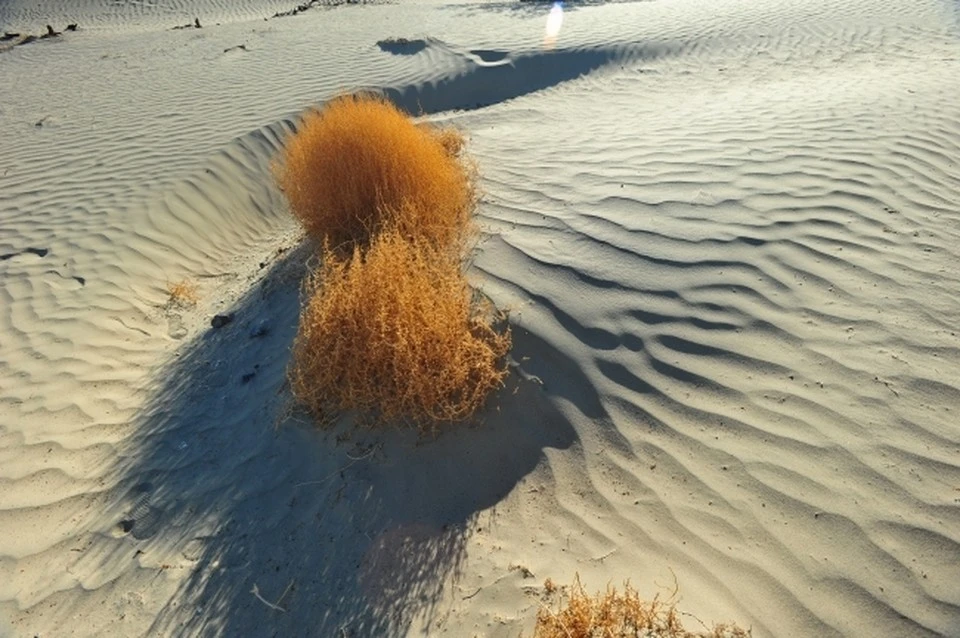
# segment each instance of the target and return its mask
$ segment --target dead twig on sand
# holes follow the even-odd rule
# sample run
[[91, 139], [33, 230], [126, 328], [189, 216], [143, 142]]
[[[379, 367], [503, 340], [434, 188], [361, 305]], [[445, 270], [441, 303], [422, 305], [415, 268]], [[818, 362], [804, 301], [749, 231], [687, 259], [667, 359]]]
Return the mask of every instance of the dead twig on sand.
[[614, 549], [599, 557], [590, 558], [591, 561], [603, 563], [602, 562], [617, 551], [617, 548]]
[[294, 485], [295, 488], [303, 486], [321, 484], [326, 482], [338, 474], [348, 469], [358, 462], [368, 458], [381, 446], [375, 445], [361, 455], [356, 457], [347, 452], [346, 455], [351, 461], [333, 472], [332, 472], [324, 478], [320, 480], [303, 482]]
[[256, 583], [254, 583], [250, 593], [251, 593], [265, 605], [272, 609], [285, 613], [287, 610], [279, 605], [289, 592], [295, 582], [292, 579], [280, 597], [278, 598], [276, 603], [272, 603], [267, 600], [260, 594], [259, 589]]

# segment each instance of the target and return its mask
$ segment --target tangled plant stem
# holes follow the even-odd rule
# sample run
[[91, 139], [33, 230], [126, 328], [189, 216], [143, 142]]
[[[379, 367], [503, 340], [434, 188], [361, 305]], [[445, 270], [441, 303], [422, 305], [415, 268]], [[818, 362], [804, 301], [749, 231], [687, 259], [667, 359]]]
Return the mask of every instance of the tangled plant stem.
[[301, 314], [299, 330], [294, 345], [290, 379], [294, 396], [309, 408], [321, 424], [328, 423], [338, 411], [356, 410], [370, 423], [412, 423], [423, 432], [434, 431], [439, 423], [467, 420], [482, 406], [491, 391], [501, 385], [506, 373], [504, 357], [510, 346], [510, 334], [493, 330], [493, 310], [475, 302], [457, 259], [424, 240], [408, 240], [396, 231], [386, 231], [363, 253], [358, 247], [350, 257], [343, 258], [326, 248], [322, 267], [307, 284], [307, 299]]
[[[663, 601], [656, 597], [651, 601], [643, 601], [636, 590], [626, 582], [622, 593], [610, 586], [606, 592], [592, 596], [586, 593], [578, 575], [570, 588], [564, 588], [563, 603], [556, 610], [544, 605], [538, 614], [533, 638], [749, 638], [751, 632], [733, 624], [720, 624], [707, 631], [695, 633], [685, 629], [673, 600]], [[558, 589], [548, 579], [544, 587], [550, 594]]]

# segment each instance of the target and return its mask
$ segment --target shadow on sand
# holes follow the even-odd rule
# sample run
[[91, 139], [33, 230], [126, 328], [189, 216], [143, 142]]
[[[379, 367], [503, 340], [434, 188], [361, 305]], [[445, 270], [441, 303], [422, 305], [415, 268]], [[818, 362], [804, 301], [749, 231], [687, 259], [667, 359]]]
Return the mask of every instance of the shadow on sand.
[[[403, 635], [415, 618], [429, 627], [443, 616], [439, 605], [446, 588], [454, 587], [478, 513], [493, 507], [542, 461], [544, 447], [568, 448], [577, 440], [569, 422], [550, 405], [539, 385], [514, 378], [493, 400], [481, 426], [457, 426], [433, 440], [419, 442], [411, 432], [353, 430], [342, 424], [339, 432], [318, 432], [303, 415], [290, 414], [285, 371], [299, 313], [299, 288], [309, 247], [303, 245], [268, 267], [265, 276], [230, 310], [236, 319], [220, 329], [206, 328], [160, 375], [120, 466], [123, 499], [115, 506], [116, 531], [135, 543], [141, 560], [153, 553], [162, 563], [158, 577], [175, 577], [181, 582], [175, 596], [163, 607], [149, 633], [182, 635], [375, 636]], [[532, 346], [518, 333], [513, 353], [519, 358]]]

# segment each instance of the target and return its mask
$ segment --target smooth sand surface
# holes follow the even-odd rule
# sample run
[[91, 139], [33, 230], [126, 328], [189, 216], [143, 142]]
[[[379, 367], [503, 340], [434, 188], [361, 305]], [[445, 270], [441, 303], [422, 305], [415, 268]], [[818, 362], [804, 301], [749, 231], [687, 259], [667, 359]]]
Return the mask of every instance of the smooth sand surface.
[[[735, 619], [759, 636], [958, 636], [960, 627], [960, 10], [953, 0], [666, 0], [569, 6], [557, 39], [543, 38], [550, 5], [513, 2], [433, 2], [313, 8], [296, 16], [268, 19], [296, 2], [24, 2], [0, 4], [0, 31], [32, 33], [77, 22], [79, 30], [0, 51], [0, 587], [0, 636], [503, 636], [530, 635], [546, 578], [568, 584], [577, 572], [591, 591], [628, 579], [647, 597], [678, 587], [687, 625]], [[481, 238], [469, 274], [472, 282], [510, 313], [515, 340], [511, 380], [473, 427], [457, 427], [431, 442], [398, 432], [317, 431], [291, 406], [283, 377], [297, 320], [300, 281], [311, 255], [270, 176], [270, 161], [305, 108], [359, 87], [381, 89], [407, 108], [464, 130], [482, 174]], [[186, 279], [198, 286], [196, 307], [170, 304], [167, 286]], [[215, 314], [232, 314], [233, 322], [213, 330]], [[198, 17], [203, 29], [173, 29]]]

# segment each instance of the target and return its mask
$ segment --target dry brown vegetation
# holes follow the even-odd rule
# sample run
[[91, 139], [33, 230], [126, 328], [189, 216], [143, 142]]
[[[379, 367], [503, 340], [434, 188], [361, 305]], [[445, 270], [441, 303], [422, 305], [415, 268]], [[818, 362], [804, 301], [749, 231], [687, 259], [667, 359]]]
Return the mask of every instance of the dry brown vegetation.
[[356, 410], [369, 422], [414, 424], [423, 432], [433, 431], [439, 423], [468, 419], [485, 401], [489, 393], [501, 384], [507, 371], [503, 359], [510, 346], [510, 333], [494, 331], [492, 309], [476, 302], [462, 272], [459, 256], [424, 239], [411, 239], [392, 229], [377, 236], [365, 252], [358, 247], [347, 258], [325, 248], [321, 268], [307, 284], [308, 298], [301, 312], [299, 330], [294, 344], [290, 378], [293, 395], [310, 409], [320, 424], [329, 424], [338, 411]]
[[288, 200], [292, 211], [309, 234], [348, 254], [354, 245], [365, 245], [384, 229], [394, 229], [409, 238], [427, 239], [437, 245], [454, 246], [464, 238], [476, 199], [472, 169], [458, 156], [464, 140], [452, 129], [437, 130], [428, 125], [418, 125], [384, 98], [370, 95], [349, 95], [333, 100], [320, 110], [308, 112], [297, 132], [287, 143], [275, 167], [276, 177]]
[[504, 357], [510, 346], [510, 331], [493, 329], [496, 318], [491, 305], [477, 302], [461, 272], [476, 199], [474, 167], [461, 155], [464, 139], [459, 132], [416, 123], [380, 96], [343, 96], [306, 115], [297, 133], [289, 139], [274, 169], [294, 213], [308, 233], [323, 244], [322, 267], [308, 280], [289, 375], [294, 398], [306, 405], [321, 425], [330, 424], [338, 413], [355, 409], [365, 422], [414, 424], [423, 432], [435, 430], [440, 423], [468, 419], [507, 375]]
[[[564, 588], [563, 603], [555, 610], [544, 605], [538, 614], [533, 638], [749, 638], [751, 632], [733, 624], [715, 625], [712, 629], [702, 632], [690, 632], [684, 628], [673, 600], [661, 601], [657, 598], [648, 602], [642, 600], [636, 590], [626, 582], [622, 593], [609, 586], [606, 592], [592, 596], [586, 593], [578, 576], [571, 587]], [[545, 588], [550, 589], [545, 582]]]
[[177, 282], [167, 284], [167, 290], [169, 297], [168, 302], [172, 305], [184, 307], [194, 306], [199, 300], [198, 288], [196, 284], [186, 280], [182, 280]]

